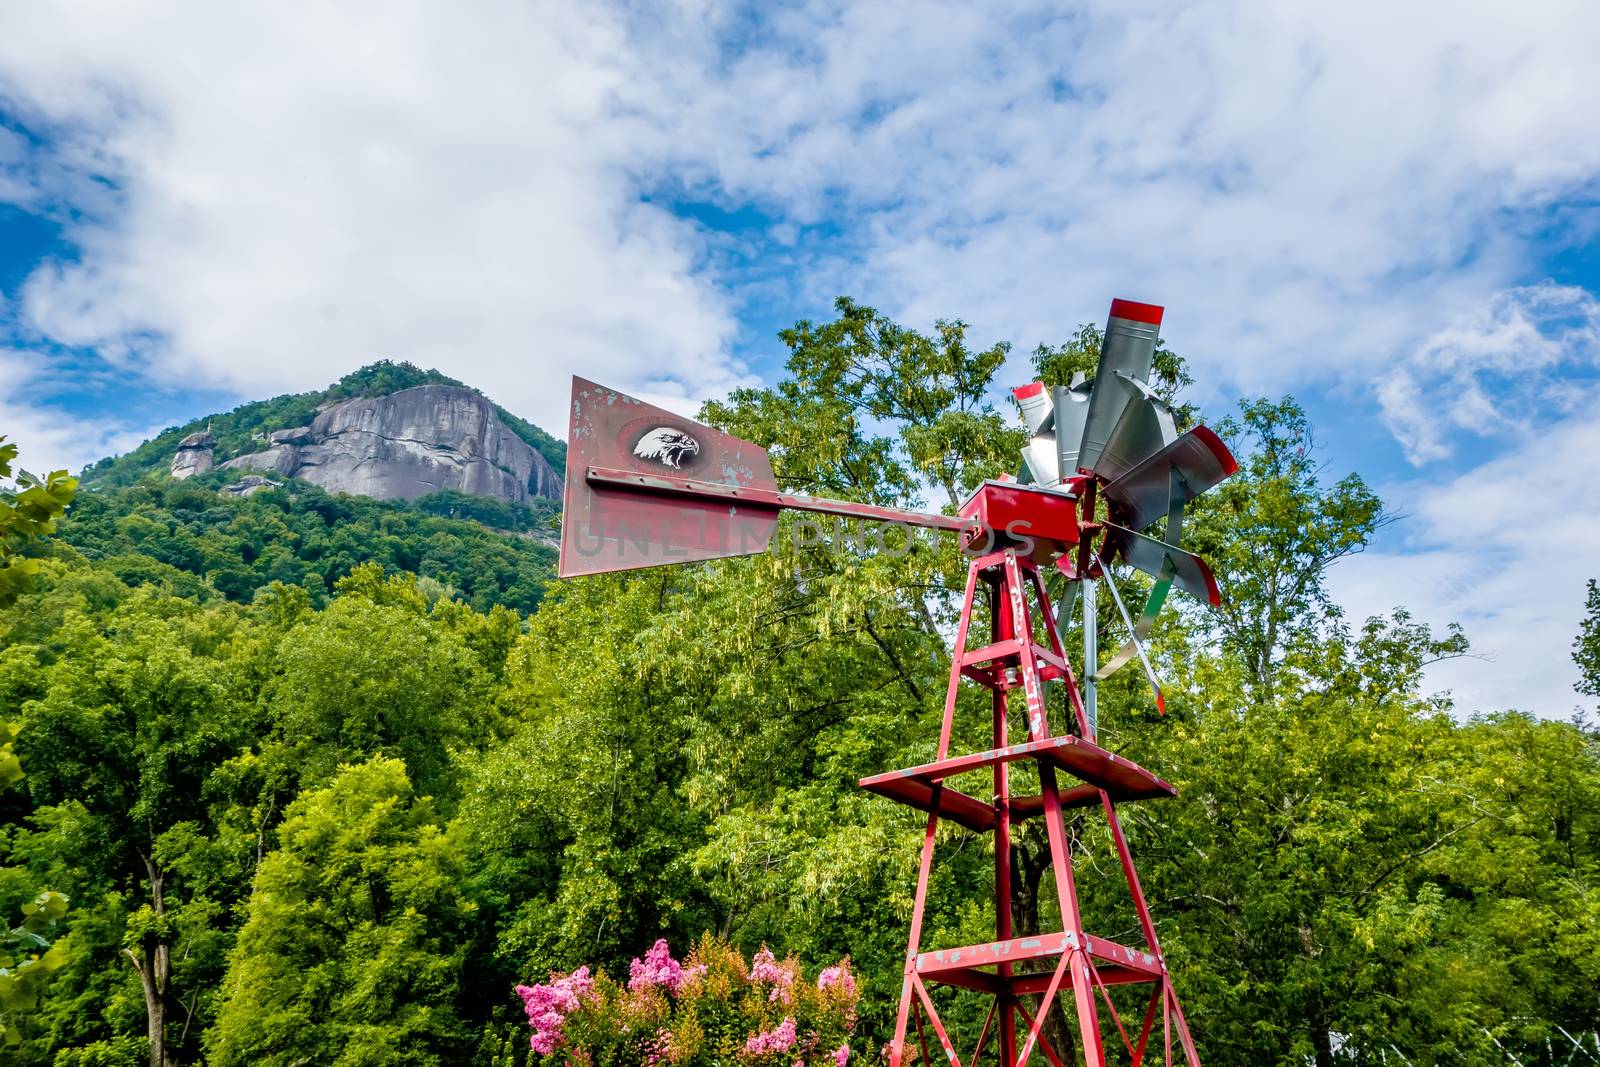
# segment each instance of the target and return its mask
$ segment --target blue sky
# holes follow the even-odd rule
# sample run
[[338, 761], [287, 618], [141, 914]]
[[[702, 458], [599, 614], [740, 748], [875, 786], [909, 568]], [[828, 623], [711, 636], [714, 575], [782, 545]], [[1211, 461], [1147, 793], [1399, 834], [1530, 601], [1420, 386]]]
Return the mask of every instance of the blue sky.
[[1113, 295], [1165, 304], [1167, 343], [1190, 359], [1204, 409], [1222, 415], [1240, 395], [1295, 393], [1312, 412], [1335, 473], [1358, 469], [1405, 515], [1364, 557], [1338, 567], [1334, 586], [1356, 617], [1402, 604], [1436, 626], [1460, 619], [1486, 658], [1441, 666], [1432, 679], [1465, 709], [1517, 706], [1564, 717], [1575, 705], [1567, 650], [1581, 610], [1582, 579], [1600, 574], [1600, 509], [1582, 458], [1599, 447], [1600, 142], [1592, 128], [1600, 13], [1581, 3], [1453, 4], [1449, 21], [1411, 5], [785, 3], [766, 5], [561, 3], [394, 8], [376, 25], [362, 6], [331, 4], [288, 21], [274, 5], [158, 3], [103, 8], [92, 18], [37, 4], [8, 13], [0, 55], [0, 421], [31, 466], [78, 465], [189, 418], [261, 396], [317, 387], [379, 356], [438, 366], [560, 434], [567, 376], [575, 371], [681, 406], [775, 376], [783, 354], [774, 332], [846, 292], [916, 326], [962, 317], [978, 342], [1012, 341], [1020, 378], [1030, 349], [1103, 317]]

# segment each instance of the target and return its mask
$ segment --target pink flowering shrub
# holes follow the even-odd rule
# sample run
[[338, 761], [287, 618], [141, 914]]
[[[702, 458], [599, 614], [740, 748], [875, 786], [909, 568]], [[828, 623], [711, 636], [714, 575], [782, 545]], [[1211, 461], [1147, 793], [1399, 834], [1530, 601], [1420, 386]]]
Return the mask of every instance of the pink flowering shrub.
[[822, 970], [815, 981], [806, 981], [797, 959], [778, 960], [764, 947], [748, 965], [737, 949], [707, 934], [682, 962], [673, 958], [666, 940], [659, 941], [640, 959], [632, 960], [626, 985], [583, 968], [540, 985], [517, 987], [533, 1031], [529, 1044], [544, 1064], [590, 1067], [845, 1067], [853, 1060], [866, 1065], [870, 1058], [850, 1045], [860, 989], [847, 959]]
[[531, 1048], [542, 1055], [548, 1055], [562, 1043], [562, 1028], [566, 1017], [579, 1009], [583, 999], [593, 990], [593, 982], [589, 975], [589, 968], [584, 966], [565, 976], [553, 976], [549, 984], [530, 987], [518, 985], [515, 990], [524, 1003], [526, 1014], [534, 1033], [530, 1040]]

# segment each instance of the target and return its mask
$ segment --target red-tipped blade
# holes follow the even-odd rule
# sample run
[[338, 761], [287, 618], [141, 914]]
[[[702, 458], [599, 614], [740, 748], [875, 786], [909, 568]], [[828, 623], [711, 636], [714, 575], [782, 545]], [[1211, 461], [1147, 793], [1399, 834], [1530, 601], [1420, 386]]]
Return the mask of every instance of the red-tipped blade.
[[1196, 425], [1169, 445], [1126, 472], [1103, 488], [1103, 495], [1120, 506], [1123, 522], [1132, 528], [1141, 529], [1168, 513], [1173, 497], [1173, 471], [1180, 476], [1180, 502], [1186, 503], [1229, 477], [1238, 470], [1237, 462], [1221, 439], [1204, 425]]
[[745, 488], [775, 490], [776, 484], [766, 452], [758, 446], [583, 379], [574, 377], [567, 453], [566, 484], [558, 574], [563, 577], [759, 553], [767, 549], [779, 510], [751, 503], [685, 498], [588, 482], [590, 467], [634, 472], [654, 478], [682, 478]]
[[1116, 554], [1140, 571], [1159, 578], [1165, 562], [1171, 564], [1175, 587], [1217, 608], [1221, 603], [1220, 591], [1208, 565], [1200, 557], [1116, 524], [1105, 522], [1107, 559]]

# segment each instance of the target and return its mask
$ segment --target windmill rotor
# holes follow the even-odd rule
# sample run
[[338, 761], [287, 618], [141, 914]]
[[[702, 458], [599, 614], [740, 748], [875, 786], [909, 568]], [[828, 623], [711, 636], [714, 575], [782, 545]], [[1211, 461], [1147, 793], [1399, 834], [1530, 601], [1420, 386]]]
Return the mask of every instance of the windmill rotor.
[[[1080, 501], [1080, 533], [1075, 557], [1061, 557], [1057, 566], [1071, 584], [1059, 604], [1063, 629], [1078, 599], [1084, 599], [1086, 680], [1091, 686], [1137, 658], [1143, 666], [1163, 712], [1164, 697], [1143, 646], [1172, 587], [1215, 607], [1220, 604], [1220, 590], [1206, 561], [1181, 547], [1184, 509], [1190, 502], [1237, 471], [1237, 463], [1218, 435], [1201, 424], [1180, 432], [1172, 408], [1149, 382], [1164, 309], [1159, 306], [1118, 299], [1112, 303], [1094, 378], [1051, 389], [1038, 381], [1013, 389], [1029, 435], [1017, 481], [1071, 491]], [[1125, 643], [1104, 666], [1097, 665], [1096, 621], [1088, 599], [1097, 578], [1104, 578], [1130, 633]], [[1137, 622], [1130, 616], [1108, 568], [1117, 561], [1148, 575], [1155, 583]], [[1103, 502], [1103, 515], [1097, 515], [1096, 500]], [[1144, 532], [1159, 527], [1160, 537]]]

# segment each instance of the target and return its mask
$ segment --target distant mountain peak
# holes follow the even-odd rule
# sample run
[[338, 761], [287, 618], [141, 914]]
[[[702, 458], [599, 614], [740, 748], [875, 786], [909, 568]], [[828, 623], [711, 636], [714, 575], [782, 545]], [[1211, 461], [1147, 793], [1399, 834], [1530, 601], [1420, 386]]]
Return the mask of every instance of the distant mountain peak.
[[[536, 496], [560, 500], [563, 480], [544, 457], [503, 423], [494, 405], [479, 392], [462, 386], [429, 383], [375, 396], [360, 396], [321, 405], [310, 424], [268, 431], [266, 449], [226, 460], [220, 467], [302, 478], [329, 490], [385, 499], [413, 499], [446, 489], [521, 504]], [[171, 475], [182, 479], [193, 471], [192, 448], [182, 443], [172, 462]]]
[[348, 374], [324, 390], [257, 401], [168, 430], [124, 456], [102, 460], [83, 471], [85, 485], [120, 485], [163, 474], [181, 480], [219, 467], [302, 479], [330, 490], [384, 499], [413, 499], [446, 489], [521, 504], [536, 498], [561, 499], [565, 447], [549, 434], [492, 403], [483, 393], [438, 371], [381, 359]]

